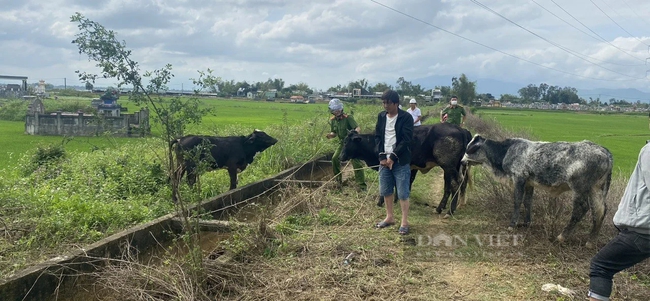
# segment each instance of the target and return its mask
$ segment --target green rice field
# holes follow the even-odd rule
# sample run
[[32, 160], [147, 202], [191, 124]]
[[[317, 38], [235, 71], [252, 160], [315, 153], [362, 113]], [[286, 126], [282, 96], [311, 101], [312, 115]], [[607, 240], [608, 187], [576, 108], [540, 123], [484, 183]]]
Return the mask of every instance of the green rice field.
[[507, 130], [515, 132], [526, 132], [537, 139], [545, 141], [573, 141], [590, 140], [607, 148], [612, 152], [614, 159], [614, 172], [629, 176], [633, 169], [640, 149], [650, 137], [650, 133], [647, 114], [606, 114], [525, 110], [503, 109], [481, 109], [474, 113], [483, 118], [487, 118], [495, 120]]

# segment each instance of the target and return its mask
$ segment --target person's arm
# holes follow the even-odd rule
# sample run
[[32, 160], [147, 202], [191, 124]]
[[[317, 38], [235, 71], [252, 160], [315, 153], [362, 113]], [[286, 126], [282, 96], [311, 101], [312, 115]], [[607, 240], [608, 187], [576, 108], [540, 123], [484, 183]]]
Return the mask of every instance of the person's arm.
[[646, 187], [650, 187], [650, 144], [646, 144], [642, 149], [639, 156], [639, 164], [644, 183], [645, 183]]
[[379, 156], [379, 161], [385, 160], [385, 156], [381, 155], [378, 154], [383, 151], [384, 150], [383, 143], [383, 132], [384, 130], [381, 125], [383, 123], [381, 113], [379, 113], [377, 119], [374, 139], [375, 137], [375, 154]]
[[416, 112], [417, 115], [418, 113], [416, 120], [415, 119], [414, 124], [418, 123], [421, 119], [422, 115], [421, 114], [421, 110], [418, 108]]
[[346, 118], [350, 119], [348, 121], [349, 128], [350, 126], [349, 130], [353, 130], [359, 133], [360, 133], [360, 128], [357, 123], [351, 115], [350, 115]]
[[[400, 126], [401, 131], [397, 132], [400, 136], [397, 140], [398, 141], [393, 150], [393, 154], [389, 157], [394, 161], [398, 161], [400, 156], [402, 156], [408, 149], [410, 145], [413, 131], [413, 123], [407, 122], [408, 119], [401, 122], [399, 126]], [[411, 120], [413, 118], [409, 116]]]
[[333, 139], [332, 138], [336, 137], [336, 133], [334, 131], [334, 126], [333, 122], [335, 121], [331, 120], [330, 121], [330, 132], [325, 136], [329, 139]]
[[446, 112], [446, 108], [445, 108], [441, 110], [440, 113], [440, 122], [443, 122], [443, 116]]
[[466, 112], [464, 107], [463, 107], [461, 112], [462, 116], [461, 126], [462, 125], [464, 125], [466, 118]]

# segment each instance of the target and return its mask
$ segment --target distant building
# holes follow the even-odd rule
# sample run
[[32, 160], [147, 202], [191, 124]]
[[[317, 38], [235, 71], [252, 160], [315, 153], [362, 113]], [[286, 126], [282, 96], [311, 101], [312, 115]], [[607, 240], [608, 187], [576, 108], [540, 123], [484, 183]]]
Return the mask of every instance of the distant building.
[[264, 95], [267, 100], [271, 99], [275, 99], [277, 96], [277, 90], [274, 89], [266, 91]]
[[304, 101], [304, 97], [299, 95], [293, 95], [295, 96], [291, 96], [290, 99], [291, 102], [302, 102]]

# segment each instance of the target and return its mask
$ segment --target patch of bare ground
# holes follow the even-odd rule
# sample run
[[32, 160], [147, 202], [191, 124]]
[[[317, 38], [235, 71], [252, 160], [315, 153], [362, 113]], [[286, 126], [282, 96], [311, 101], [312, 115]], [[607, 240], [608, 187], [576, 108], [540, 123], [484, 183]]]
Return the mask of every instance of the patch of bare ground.
[[[376, 206], [378, 186], [376, 172], [367, 170], [368, 191], [356, 190], [352, 179], [340, 190], [330, 183], [315, 189], [291, 187], [282, 190], [268, 203], [255, 205], [256, 214], [246, 213], [246, 219], [253, 225], [236, 228], [230, 238], [221, 242], [212, 253], [221, 255], [208, 257], [204, 262], [207, 273], [203, 286], [209, 290], [200, 294], [186, 283], [182, 293], [174, 294], [162, 281], [152, 290], [164, 297], [159, 300], [474, 300], [585, 300], [589, 281], [588, 272], [590, 259], [615, 233], [611, 220], [619, 199], [624, 189], [626, 179], [615, 180], [608, 198], [609, 208], [606, 223], [594, 248], [584, 247], [590, 224], [590, 216], [586, 216], [573, 238], [562, 244], [552, 241], [569, 219], [569, 195], [554, 199], [540, 192], [534, 199], [533, 224], [529, 227], [508, 231], [507, 226], [512, 206], [512, 191], [510, 186], [499, 183], [479, 168], [473, 168], [474, 183], [468, 192], [468, 202], [451, 218], [445, 220], [434, 211], [442, 195], [442, 175], [438, 168], [425, 175], [418, 175], [411, 195], [410, 236], [399, 236], [397, 226], [375, 230], [374, 224], [385, 216], [385, 210]], [[645, 262], [615, 277], [612, 300], [650, 300], [650, 264]], [[559, 284], [576, 292], [567, 296], [554, 292], [545, 292], [540, 288], [547, 283]], [[128, 280], [140, 290], [153, 283], [144, 276], [142, 280]], [[126, 291], [116, 299], [135, 300]], [[162, 270], [179, 265], [171, 264], [157, 269]]]

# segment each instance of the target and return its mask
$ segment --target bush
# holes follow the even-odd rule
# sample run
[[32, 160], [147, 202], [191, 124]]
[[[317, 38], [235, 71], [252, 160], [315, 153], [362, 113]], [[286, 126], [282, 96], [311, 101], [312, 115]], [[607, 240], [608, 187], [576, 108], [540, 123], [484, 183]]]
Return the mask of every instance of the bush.
[[7, 100], [0, 103], [0, 120], [13, 121], [24, 121], [28, 108], [28, 103], [24, 101], [20, 100]]

